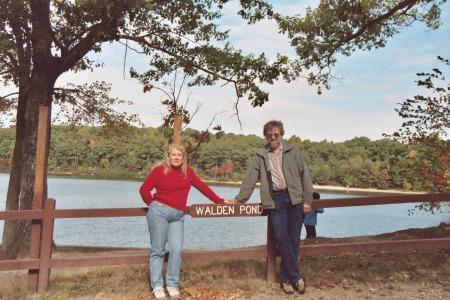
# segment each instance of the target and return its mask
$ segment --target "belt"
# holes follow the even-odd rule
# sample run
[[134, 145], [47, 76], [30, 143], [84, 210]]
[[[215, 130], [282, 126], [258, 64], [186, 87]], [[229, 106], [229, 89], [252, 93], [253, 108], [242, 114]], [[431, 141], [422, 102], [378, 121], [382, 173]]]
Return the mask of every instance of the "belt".
[[274, 193], [280, 193], [289, 194], [288, 189], [289, 188], [284, 188], [286, 189], [277, 190], [273, 190]]

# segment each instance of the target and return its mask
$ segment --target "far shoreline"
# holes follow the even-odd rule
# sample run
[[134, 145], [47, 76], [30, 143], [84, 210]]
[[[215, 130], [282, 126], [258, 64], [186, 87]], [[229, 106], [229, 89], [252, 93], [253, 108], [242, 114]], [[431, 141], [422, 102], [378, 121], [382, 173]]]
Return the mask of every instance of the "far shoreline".
[[[402, 190], [388, 189], [384, 190], [373, 188], [357, 188], [340, 186], [330, 185], [312, 185], [316, 191], [332, 191], [340, 193], [370, 193], [393, 194], [426, 194], [426, 192], [422, 192]], [[120, 180], [142, 181], [146, 178], [135, 178], [117, 177], [113, 177], [93, 176], [88, 174], [84, 175], [75, 174], [68, 172], [64, 173], [48, 172], [48, 175], [53, 176], [70, 177], [74, 177], [82, 179], [97, 179]], [[220, 186], [241, 187], [242, 181], [235, 182], [233, 181], [222, 181], [202, 179], [202, 181], [208, 184], [213, 185]], [[1, 173], [9, 174], [9, 172], [1, 171], [0, 172]], [[256, 184], [259, 186], [259, 183]]]

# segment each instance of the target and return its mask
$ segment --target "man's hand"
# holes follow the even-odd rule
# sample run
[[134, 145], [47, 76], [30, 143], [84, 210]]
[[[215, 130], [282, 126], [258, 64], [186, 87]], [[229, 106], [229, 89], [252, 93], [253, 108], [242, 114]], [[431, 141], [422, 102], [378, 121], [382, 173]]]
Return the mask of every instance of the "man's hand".
[[311, 205], [309, 204], [303, 204], [303, 208], [304, 214], [306, 214], [310, 212], [311, 210]]

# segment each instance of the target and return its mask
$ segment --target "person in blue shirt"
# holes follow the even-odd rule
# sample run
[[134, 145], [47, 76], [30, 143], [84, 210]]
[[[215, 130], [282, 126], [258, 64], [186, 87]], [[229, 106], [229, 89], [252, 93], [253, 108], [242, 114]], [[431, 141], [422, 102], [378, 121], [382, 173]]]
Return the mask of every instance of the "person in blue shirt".
[[[315, 238], [316, 236], [316, 230], [315, 226], [317, 225], [317, 214], [320, 213], [324, 213], [324, 208], [313, 208], [309, 213], [305, 215], [304, 222], [305, 227], [306, 231], [306, 238]], [[320, 198], [320, 194], [314, 191], [313, 195], [313, 199], [315, 200], [319, 200]]]

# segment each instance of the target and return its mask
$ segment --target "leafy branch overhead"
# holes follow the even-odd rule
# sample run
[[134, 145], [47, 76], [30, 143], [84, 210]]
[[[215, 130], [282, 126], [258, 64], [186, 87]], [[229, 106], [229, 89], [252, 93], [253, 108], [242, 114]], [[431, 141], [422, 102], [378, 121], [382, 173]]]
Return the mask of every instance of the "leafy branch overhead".
[[[274, 26], [278, 26], [280, 33], [287, 35], [298, 57], [289, 57], [282, 53], [270, 60], [263, 52], [246, 54], [229, 44], [229, 31], [220, 29], [218, 22], [223, 16], [223, 10], [226, 5], [231, 5], [228, 0], [188, 1], [112, 0], [94, 1], [51, 1], [51, 18], [46, 22], [45, 35], [53, 47], [55, 72], [59, 74], [69, 70], [81, 71], [103, 66], [102, 62], [93, 61], [86, 55], [90, 52], [102, 52], [102, 43], [120, 41], [130, 49], [148, 56], [148, 69], [143, 72], [131, 67], [131, 76], [146, 84], [157, 81], [179, 69], [192, 78], [191, 85], [211, 85], [221, 81], [235, 85], [237, 99], [245, 97], [255, 106], [260, 106], [269, 100], [269, 93], [261, 86], [282, 79], [289, 82], [298, 78], [305, 78], [309, 84], [327, 88], [331, 87], [332, 69], [336, 62], [338, 54], [347, 56], [358, 49], [365, 50], [384, 47], [388, 39], [416, 21], [425, 22], [432, 30], [440, 26], [441, 5], [447, 1], [330, 1], [323, 1], [315, 8], [307, 7], [305, 15], [284, 16], [276, 12], [268, 2], [260, 0], [251, 0], [240, 1], [241, 7], [235, 12], [251, 25], [265, 19], [272, 20]], [[7, 24], [20, 27], [24, 33], [20, 38], [26, 41], [31, 29], [27, 24], [14, 19], [9, 15], [22, 15], [24, 21], [40, 10], [28, 10], [27, 6], [13, 5], [14, 1], [6, 1], [2, 4], [3, 18]], [[6, 64], [1, 64], [7, 75], [17, 76], [10, 64], [21, 62], [13, 59]], [[14, 54], [14, 43], [4, 53]], [[9, 82], [13, 78], [3, 76]], [[32, 45], [24, 44], [27, 50]], [[28, 64], [32, 63], [31, 58], [27, 58]]]
[[[416, 177], [420, 177], [424, 183], [423, 185], [428, 191], [437, 192], [442, 192], [450, 190], [450, 140], [448, 136], [450, 132], [450, 84], [441, 69], [433, 68], [431, 72], [423, 72], [416, 75], [420, 78], [416, 82], [418, 86], [423, 87], [428, 91], [423, 95], [417, 95], [410, 99], [404, 100], [396, 111], [403, 120], [402, 127], [391, 135], [385, 135], [410, 146], [411, 150], [408, 156], [411, 162], [412, 170]], [[437, 208], [440, 208], [440, 203], [425, 203], [418, 206], [419, 208], [432, 211]], [[450, 67], [450, 61], [438, 55], [437, 59], [447, 67]]]
[[[173, 126], [175, 121], [175, 116], [181, 116], [185, 128], [197, 113], [202, 105], [200, 102], [196, 101], [196, 105], [193, 112], [190, 113], [187, 108], [192, 99], [191, 98], [192, 93], [189, 89], [189, 77], [185, 74], [181, 74], [180, 70], [175, 70], [172, 75], [171, 79], [164, 78], [160, 79], [161, 83], [160, 85], [156, 84], [145, 84], [143, 88], [143, 93], [150, 93], [153, 89], [162, 92], [161, 104], [167, 108], [167, 113], [161, 112], [161, 116], [165, 127]], [[179, 103], [184, 99], [184, 103]], [[183, 90], [185, 90], [185, 95], [183, 94]]]
[[[201, 44], [196, 31], [186, 32], [182, 27], [159, 23], [154, 23], [152, 18], [148, 18], [145, 27], [157, 28], [154, 33], [162, 32], [162, 35], [154, 34], [130, 38], [141, 45], [146, 55], [153, 55], [150, 61], [151, 68], [147, 71], [140, 73], [132, 68], [132, 76], [138, 78], [145, 83], [151, 80], [158, 80], [166, 73], [173, 72], [175, 67], [182, 67], [186, 73], [192, 76], [197, 75], [192, 85], [210, 85], [222, 80], [235, 85], [237, 98], [247, 95], [253, 106], [260, 106], [269, 100], [268, 92], [264, 91], [258, 83], [273, 83], [277, 80], [282, 79], [289, 82], [300, 77], [305, 78], [309, 84], [330, 88], [330, 80], [332, 76], [332, 68], [337, 61], [336, 54], [342, 54], [347, 56], [358, 49], [367, 50], [374, 48], [384, 47], [388, 39], [415, 21], [424, 21], [432, 30], [439, 27], [440, 8], [435, 1], [375, 1], [371, 2], [343, 1], [322, 1], [316, 9], [307, 8], [305, 18], [299, 15], [288, 17], [275, 13], [270, 5], [261, 1], [243, 1], [254, 2], [252, 13], [239, 12], [251, 25], [264, 17], [275, 21], [274, 26], [278, 26], [280, 33], [287, 34], [297, 54], [297, 58], [279, 54], [272, 62], [262, 53], [258, 55], [253, 54], [245, 55], [225, 42], [221, 47], [208, 44]], [[197, 26], [207, 39], [225, 40], [228, 36], [228, 32], [219, 32], [217, 25], [198, 22]], [[172, 1], [170, 6], [161, 14], [167, 18], [179, 9], [179, 3]], [[161, 47], [170, 40], [170, 49]], [[211, 19], [221, 17], [217, 14], [207, 16]], [[186, 38], [187, 33], [195, 38]]]
[[111, 88], [110, 85], [104, 82], [94, 82], [89, 84], [77, 85], [69, 83], [66, 87], [60, 88], [55, 88], [54, 97], [54, 104], [58, 105], [59, 109], [55, 112], [54, 120], [64, 124], [75, 126], [86, 124], [92, 125], [105, 124], [105, 128], [109, 131], [126, 130], [130, 126], [129, 124], [137, 123], [142, 125], [136, 114], [129, 114], [125, 112], [120, 113], [113, 109], [114, 106], [127, 105], [133, 105], [132, 102], [110, 97], [108, 96]]
[[[200, 109], [203, 104], [197, 101], [193, 110], [189, 112], [188, 107], [192, 100], [191, 98], [192, 94], [189, 88], [190, 84], [190, 79], [186, 74], [182, 74], [179, 70], [175, 70], [171, 79], [162, 78], [162, 85], [156, 85], [146, 84], [143, 89], [144, 93], [149, 93], [155, 89], [163, 93], [161, 103], [167, 110], [167, 112], [161, 112], [161, 116], [163, 121], [163, 127], [173, 127], [176, 116], [180, 116], [181, 118], [183, 129], [187, 127]], [[209, 130], [212, 126], [217, 114], [217, 112], [212, 118], [208, 127], [204, 130], [195, 130], [186, 137], [185, 135], [186, 151], [191, 159], [195, 159], [201, 145], [210, 141], [210, 134]], [[212, 130], [216, 131], [215, 136], [218, 140], [224, 133], [220, 125], [215, 125]], [[173, 138], [173, 129], [169, 130], [164, 129], [163, 132], [167, 140], [171, 141]], [[182, 93], [184, 89], [186, 93]]]
[[344, 1], [324, 0], [314, 9], [308, 7], [304, 17], [297, 15], [290, 17], [276, 15], [280, 33], [288, 35], [291, 42], [291, 46], [295, 48], [298, 57], [295, 62], [299, 74], [303, 71], [311, 70], [306, 76], [308, 84], [323, 85], [327, 88], [330, 88], [331, 69], [337, 61], [338, 55], [349, 56], [357, 50], [370, 50], [384, 47], [389, 39], [417, 21], [424, 22], [431, 29], [437, 29], [441, 24], [440, 18], [441, 12], [440, 5], [447, 1], [415, 1], [411, 0], [405, 1]]
[[[405, 120], [401, 129], [393, 134], [393, 137], [406, 143], [422, 143], [428, 139], [436, 137], [445, 139], [450, 133], [450, 83], [446, 78], [443, 72], [439, 68], [435, 68], [430, 72], [424, 72], [416, 74], [420, 79], [416, 81], [417, 85], [425, 88], [429, 91], [429, 95], [417, 95], [412, 99], [406, 99], [396, 111], [401, 118]], [[450, 61], [442, 57], [438, 56], [438, 60], [446, 66], [450, 67]]]

